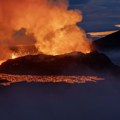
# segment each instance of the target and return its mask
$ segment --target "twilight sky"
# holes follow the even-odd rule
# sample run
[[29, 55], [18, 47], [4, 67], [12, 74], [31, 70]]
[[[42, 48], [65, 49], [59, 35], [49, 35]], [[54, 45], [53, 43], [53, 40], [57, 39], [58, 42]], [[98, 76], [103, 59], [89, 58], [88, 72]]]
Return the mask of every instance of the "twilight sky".
[[79, 24], [88, 32], [93, 32], [97, 31], [95, 32], [102, 31], [109, 31], [116, 30], [120, 29], [120, 28], [115, 26], [116, 25], [120, 24], [120, 0], [70, 0], [70, 7], [73, 8], [77, 8], [81, 10], [82, 10], [84, 18], [83, 22]]

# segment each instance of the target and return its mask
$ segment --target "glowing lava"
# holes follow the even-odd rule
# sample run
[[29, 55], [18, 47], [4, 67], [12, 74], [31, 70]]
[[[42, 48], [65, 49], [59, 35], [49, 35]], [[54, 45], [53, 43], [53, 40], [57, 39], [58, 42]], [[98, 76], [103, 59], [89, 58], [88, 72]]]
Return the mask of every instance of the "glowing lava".
[[16, 75], [4, 74], [0, 74], [0, 81], [1, 79], [4, 80], [8, 80], [4, 83], [5, 82], [1, 83], [0, 84], [1, 85], [7, 86], [13, 83], [22, 82], [26, 82], [30, 83], [30, 82], [45, 83], [51, 83], [49, 82], [58, 83], [66, 83], [70, 84], [79, 83], [94, 82], [96, 82], [100, 80], [104, 80], [104, 78], [101, 78], [97, 76], [37, 76], [33, 75], [35, 76], [29, 75]]
[[17, 54], [12, 53], [11, 59], [16, 59], [18, 57], [20, 56], [15, 55]]

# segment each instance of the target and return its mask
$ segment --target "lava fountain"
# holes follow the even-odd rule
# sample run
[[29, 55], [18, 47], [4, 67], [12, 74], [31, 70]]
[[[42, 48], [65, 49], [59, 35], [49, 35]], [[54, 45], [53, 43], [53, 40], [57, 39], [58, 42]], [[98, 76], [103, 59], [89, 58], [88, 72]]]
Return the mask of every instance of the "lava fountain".
[[[84, 53], [88, 53], [91, 52], [91, 43], [87, 37], [83, 29], [76, 24], [82, 21], [82, 14], [80, 10], [73, 10], [69, 9], [69, 1], [67, 0], [19, 0], [21, 1], [15, 0], [1, 0], [0, 3], [0, 45], [5, 47], [2, 49], [4, 47], [0, 47], [0, 50], [5, 52], [4, 53], [3, 55], [0, 55], [0, 59], [2, 60], [7, 59], [13, 59], [17, 57], [14, 55], [21, 56], [30, 54], [45, 53], [43, 54], [58, 55], [68, 53], [75, 51]], [[23, 46], [22, 51], [19, 46]], [[25, 46], [31, 46], [30, 49], [26, 49], [29, 48]]]

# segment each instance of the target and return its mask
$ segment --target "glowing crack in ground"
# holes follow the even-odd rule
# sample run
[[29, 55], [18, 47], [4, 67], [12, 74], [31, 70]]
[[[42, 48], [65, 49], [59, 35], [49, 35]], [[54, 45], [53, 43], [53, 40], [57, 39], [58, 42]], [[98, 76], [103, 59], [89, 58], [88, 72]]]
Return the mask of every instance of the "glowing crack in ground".
[[[4, 85], [5, 86], [9, 85], [13, 83], [22, 82], [29, 82], [27, 83], [31, 82], [50, 83], [50, 82], [57, 83], [69, 83], [67, 84], [79, 83], [94, 82], [98, 81], [99, 80], [104, 80], [103, 78], [95, 76], [44, 76], [28, 75], [16, 75], [4, 74], [0, 74], [0, 80], [4, 82], [1, 82], [0, 85]], [[5, 83], [4, 81], [5, 79]]]

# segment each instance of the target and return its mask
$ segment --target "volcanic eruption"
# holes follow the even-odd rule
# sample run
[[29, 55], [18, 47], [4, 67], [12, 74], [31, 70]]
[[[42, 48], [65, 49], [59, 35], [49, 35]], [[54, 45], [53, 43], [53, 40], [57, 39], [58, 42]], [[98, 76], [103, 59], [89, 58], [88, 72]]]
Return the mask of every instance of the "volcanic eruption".
[[1, 61], [9, 59], [13, 59], [22, 56], [31, 54], [35, 54], [42, 53], [50, 55], [58, 55], [68, 53], [75, 51], [81, 52], [83, 53], [87, 53], [91, 52], [91, 43], [86, 36], [86, 35], [83, 29], [76, 24], [82, 21], [82, 15], [81, 11], [77, 10], [73, 10], [69, 9], [69, 4], [68, 0], [23, 0], [19, 1], [15, 0], [1, 0], [0, 5], [0, 51], [2, 51], [0, 55], [0, 57]]
[[73, 10], [69, 8], [69, 0], [23, 0], [19, 1], [15, 0], [1, 0], [0, 5], [0, 49], [1, 51], [0, 58], [2, 65], [0, 65], [0, 79], [7, 80], [11, 83], [18, 81], [24, 81], [31, 82], [29, 81], [44, 82], [56, 82], [79, 83], [89, 81], [96, 81], [102, 78], [96, 77], [99, 75], [103, 77], [106, 73], [113, 73], [115, 76], [120, 74], [120, 68], [112, 63], [108, 57], [104, 54], [93, 51], [92, 42], [88, 39], [84, 30], [78, 26], [78, 23], [82, 21], [82, 15], [81, 11], [77, 10]]

